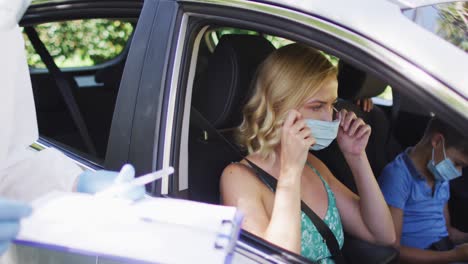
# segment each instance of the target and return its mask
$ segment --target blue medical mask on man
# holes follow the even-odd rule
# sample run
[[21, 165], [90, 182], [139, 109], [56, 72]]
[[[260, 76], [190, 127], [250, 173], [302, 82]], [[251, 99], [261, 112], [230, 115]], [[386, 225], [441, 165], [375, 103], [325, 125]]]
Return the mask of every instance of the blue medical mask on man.
[[307, 126], [311, 129], [312, 136], [316, 139], [316, 143], [310, 147], [310, 150], [318, 151], [323, 149], [329, 146], [337, 136], [340, 123], [340, 118], [333, 121], [326, 121], [310, 119], [305, 120]]
[[442, 141], [444, 158], [443, 160], [436, 164], [435, 165], [434, 156], [434, 147], [432, 150], [432, 159], [428, 162], [427, 167], [430, 172], [434, 175], [436, 181], [449, 181], [456, 178], [460, 177], [463, 173], [457, 169], [451, 159], [446, 156], [444, 141]]

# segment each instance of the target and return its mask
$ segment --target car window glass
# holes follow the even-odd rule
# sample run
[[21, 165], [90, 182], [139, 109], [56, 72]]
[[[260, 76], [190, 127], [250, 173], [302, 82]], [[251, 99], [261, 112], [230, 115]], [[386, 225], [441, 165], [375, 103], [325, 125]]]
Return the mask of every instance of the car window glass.
[[[25, 33], [24, 35], [35, 103], [39, 132], [41, 139], [46, 140], [55, 146], [98, 164], [104, 161], [116, 99], [129, 47], [128, 42], [133, 31], [135, 21], [127, 21], [112, 19], [104, 19], [98, 18], [44, 23], [33, 26], [39, 37], [56, 64], [61, 70], [71, 92], [72, 96], [64, 96], [64, 85], [59, 86], [57, 78], [62, 78], [48, 70]], [[83, 120], [84, 126], [76, 119], [78, 115]], [[72, 105], [76, 105], [78, 109], [74, 110]]]
[[468, 51], [468, 2], [464, 1], [460, 1], [458, 2], [453, 2], [421, 7], [404, 11], [404, 14], [414, 22], [444, 39], [466, 52]]
[[[85, 19], [79, 20], [45, 23], [35, 26], [41, 40], [44, 44], [53, 58], [59, 68], [95, 66], [115, 58], [122, 52], [133, 30], [132, 24], [126, 21], [105, 19]], [[45, 68], [44, 64], [25, 35], [25, 42], [27, 53], [27, 58], [29, 66], [33, 68]]]
[[392, 88], [389, 84], [381, 94], [377, 96], [372, 98], [374, 104], [385, 106], [392, 106], [393, 104], [393, 99]]

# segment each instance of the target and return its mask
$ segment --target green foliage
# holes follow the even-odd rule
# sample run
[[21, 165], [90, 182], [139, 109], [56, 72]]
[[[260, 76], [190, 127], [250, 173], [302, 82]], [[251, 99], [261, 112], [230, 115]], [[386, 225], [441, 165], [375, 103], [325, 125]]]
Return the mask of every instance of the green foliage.
[[[40, 38], [43, 42], [59, 67], [73, 67], [94, 66], [114, 58], [120, 54], [125, 47], [128, 39], [133, 30], [132, 23], [117, 20], [99, 19], [86, 19], [61, 22], [54, 22], [41, 24], [35, 27], [38, 32]], [[45, 66], [25, 35], [25, 42], [26, 46], [28, 63], [31, 67], [40, 68], [45, 68]]]
[[384, 91], [379, 95], [377, 97], [385, 100], [392, 101], [393, 101], [392, 87], [389, 85], [387, 85]]
[[269, 35], [265, 35], [265, 38], [271, 42], [273, 46], [278, 49], [279, 48], [285, 46], [289, 44], [294, 43], [293, 41], [283, 38], [275, 36]]
[[468, 52], [468, 2], [456, 2], [452, 3], [444, 4], [438, 6], [440, 19], [438, 21], [438, 27], [437, 34], [443, 37], [449, 41], [463, 50]]

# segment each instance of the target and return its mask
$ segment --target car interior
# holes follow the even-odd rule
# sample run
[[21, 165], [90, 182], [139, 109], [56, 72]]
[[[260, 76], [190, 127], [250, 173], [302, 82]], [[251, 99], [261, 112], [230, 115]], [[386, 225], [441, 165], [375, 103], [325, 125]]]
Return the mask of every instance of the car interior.
[[[263, 35], [228, 34], [221, 37], [212, 54], [208, 57], [205, 69], [199, 71], [194, 83], [191, 109], [188, 154], [189, 170], [189, 199], [204, 202], [219, 204], [219, 181], [223, 170], [230, 162], [239, 161], [246, 153], [236, 147], [232, 132], [242, 122], [242, 108], [251, 92], [251, 82], [259, 65], [275, 48]], [[353, 99], [377, 96], [385, 89], [387, 85], [348, 64], [340, 61], [339, 86], [340, 108], [345, 108], [353, 110], [369, 124], [373, 127], [374, 131], [368, 145], [367, 151], [376, 176], [383, 168], [401, 149], [394, 138], [389, 136], [389, 122], [383, 109], [376, 106], [372, 112], [365, 113], [355, 106]], [[338, 144], [334, 144], [316, 154], [327, 165], [337, 178], [353, 191], [357, 192], [351, 172], [338, 148]], [[361, 256], [352, 252], [347, 256], [352, 256], [349, 263], [358, 263], [368, 257], [381, 258], [389, 258], [387, 263], [391, 263], [395, 257], [390, 249], [383, 247], [375, 247], [373, 256]], [[347, 245], [365, 242], [347, 238]], [[390, 151], [380, 151], [386, 148]]]
[[[188, 199], [216, 204], [220, 204], [219, 182], [223, 169], [232, 162], [239, 161], [247, 154], [236, 145], [232, 131], [242, 122], [242, 108], [251, 92], [251, 83], [258, 65], [276, 48], [263, 33], [251, 34], [223, 34], [218, 32], [219, 38], [217, 45], [207, 45], [208, 41], [202, 41], [198, 55], [197, 72], [193, 85], [188, 146]], [[426, 125], [432, 114], [428, 108], [420, 105], [413, 98], [402, 98], [397, 89], [392, 89], [392, 99], [389, 104], [375, 104], [371, 112], [365, 112], [355, 103], [358, 99], [378, 97], [388, 88], [389, 84], [343, 60], [339, 60], [338, 91], [339, 101], [336, 108], [353, 111], [373, 128], [366, 150], [374, 175], [378, 177], [386, 165], [405, 149], [416, 144], [423, 134]], [[350, 170], [335, 140], [331, 146], [314, 154], [326, 164], [334, 175], [353, 192], [358, 193]], [[467, 197], [459, 186], [459, 190], [452, 188], [452, 198], [449, 203], [452, 214], [452, 224], [461, 230], [466, 230], [468, 222], [459, 219], [467, 219], [463, 205]], [[369, 262], [369, 260], [350, 252], [353, 257], [349, 263]], [[208, 39], [213, 32], [225, 30], [213, 28], [206, 33]], [[376, 255], [386, 254], [384, 249], [375, 249]], [[348, 238], [349, 243], [361, 243]], [[458, 182], [465, 177], [461, 177]]]
[[[230, 151], [235, 144], [232, 132], [242, 122], [242, 107], [251, 92], [251, 87], [250, 83], [254, 76], [256, 69], [260, 64], [275, 48], [263, 35], [228, 34], [222, 36], [213, 52], [209, 55], [205, 69], [199, 72], [194, 84], [192, 99], [192, 110], [215, 128], [226, 139], [232, 144], [230, 145], [223, 139], [218, 140], [215, 135], [210, 135], [198, 120], [191, 120], [189, 147], [189, 194], [190, 199], [215, 203], [219, 203], [219, 177], [222, 171], [230, 162], [240, 160], [239, 152]], [[362, 98], [369, 98], [377, 96], [385, 90], [387, 84], [341, 60], [339, 64], [339, 80], [338, 93], [340, 98], [337, 108], [345, 108], [353, 111], [371, 125], [373, 130], [367, 149], [368, 155], [375, 175], [379, 175], [385, 165], [402, 151], [402, 147], [390, 131], [391, 118], [389, 117], [390, 111], [388, 107], [376, 105], [372, 111], [364, 113], [353, 101]], [[315, 154], [326, 163], [337, 178], [353, 191], [357, 192], [350, 171], [336, 144], [335, 142], [329, 147]], [[202, 157], [199, 153], [205, 153]]]

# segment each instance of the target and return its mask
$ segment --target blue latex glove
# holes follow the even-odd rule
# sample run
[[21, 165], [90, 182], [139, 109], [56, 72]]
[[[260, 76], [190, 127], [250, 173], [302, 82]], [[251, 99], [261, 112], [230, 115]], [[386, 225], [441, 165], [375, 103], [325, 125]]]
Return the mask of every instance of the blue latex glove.
[[[135, 175], [135, 171], [132, 165], [128, 164], [124, 165], [119, 173], [117, 172], [104, 170], [94, 171], [86, 171], [82, 173], [79, 177], [77, 187], [77, 191], [80, 192], [94, 194], [107, 188], [114, 184], [119, 184], [131, 181], [133, 180]], [[139, 186], [131, 189], [120, 195], [122, 197], [133, 200], [137, 200], [143, 198], [146, 192], [145, 187], [143, 186]]]
[[11, 241], [15, 238], [19, 231], [19, 220], [31, 214], [32, 208], [27, 204], [15, 201], [8, 200], [4, 199], [0, 199], [0, 255], [4, 253], [7, 249]]

